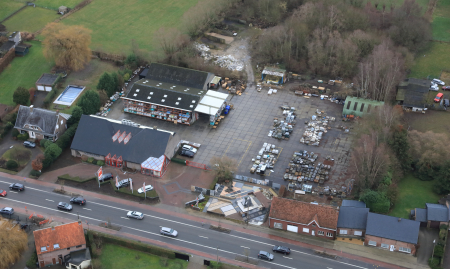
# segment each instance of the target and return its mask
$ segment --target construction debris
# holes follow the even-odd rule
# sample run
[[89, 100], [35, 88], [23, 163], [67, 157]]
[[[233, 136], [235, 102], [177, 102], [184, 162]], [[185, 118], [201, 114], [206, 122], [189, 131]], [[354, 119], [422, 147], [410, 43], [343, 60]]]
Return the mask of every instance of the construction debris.
[[305, 150], [300, 152], [294, 152], [291, 160], [288, 166], [285, 171], [283, 179], [291, 181], [292, 183], [299, 182], [306, 182], [308, 181], [317, 183], [322, 184], [329, 179], [329, 170], [331, 169], [331, 165], [326, 165], [322, 163], [318, 163], [317, 166], [315, 165], [318, 155], [313, 152], [309, 152]]
[[294, 127], [296, 122], [295, 119], [296, 118], [295, 111], [295, 107], [290, 107], [286, 105], [284, 105], [279, 108], [283, 109], [283, 115], [285, 115], [285, 119], [281, 121], [276, 118], [274, 120], [273, 128], [270, 130], [268, 136], [271, 137], [278, 139], [284, 139], [288, 140], [293, 130], [293, 125]]
[[331, 127], [328, 126], [329, 122], [335, 122], [335, 117], [326, 116], [325, 112], [317, 109], [316, 114], [311, 117], [311, 121], [306, 121], [307, 127], [301, 138], [299, 142], [307, 145], [319, 146], [321, 140], [324, 135]]
[[255, 157], [257, 158], [252, 159], [253, 164], [251, 170], [250, 168], [250, 173], [255, 173], [255, 172], [260, 175], [264, 175], [266, 170], [271, 169], [273, 169], [276, 162], [278, 158], [279, 151], [274, 144], [264, 143], [263, 146], [258, 153], [259, 154]]
[[235, 58], [231, 55], [224, 55], [220, 56], [212, 55], [210, 51], [210, 49], [207, 45], [195, 42], [194, 47], [200, 52], [200, 56], [206, 60], [204, 61], [213, 61], [213, 62], [221, 67], [227, 68], [227, 69], [235, 71], [242, 71], [244, 67], [244, 62]]

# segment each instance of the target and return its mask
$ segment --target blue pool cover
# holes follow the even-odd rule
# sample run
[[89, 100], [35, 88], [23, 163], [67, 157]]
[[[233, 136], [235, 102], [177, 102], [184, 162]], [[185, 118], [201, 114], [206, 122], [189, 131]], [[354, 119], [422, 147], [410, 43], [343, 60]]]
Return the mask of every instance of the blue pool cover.
[[71, 85], [69, 85], [61, 94], [54, 103], [59, 104], [71, 105], [76, 99], [84, 89], [84, 87], [80, 87]]

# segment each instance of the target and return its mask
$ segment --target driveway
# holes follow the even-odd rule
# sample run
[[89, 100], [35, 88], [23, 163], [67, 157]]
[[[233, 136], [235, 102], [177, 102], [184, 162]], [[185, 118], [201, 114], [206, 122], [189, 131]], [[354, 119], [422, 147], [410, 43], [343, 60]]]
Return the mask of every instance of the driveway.
[[434, 246], [433, 241], [434, 240], [438, 241], [439, 235], [439, 230], [435, 229], [428, 229], [425, 227], [421, 227], [419, 233], [419, 239], [418, 241], [420, 245], [420, 247], [417, 252], [417, 262], [421, 264], [428, 264], [428, 259], [431, 258]]

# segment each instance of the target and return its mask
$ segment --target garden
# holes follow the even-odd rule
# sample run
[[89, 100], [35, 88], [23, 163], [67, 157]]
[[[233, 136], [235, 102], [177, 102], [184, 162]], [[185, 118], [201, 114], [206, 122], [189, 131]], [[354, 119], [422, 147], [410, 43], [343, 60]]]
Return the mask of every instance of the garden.
[[4, 152], [0, 160], [0, 167], [5, 168], [8, 170], [17, 172], [27, 165], [30, 159], [32, 154], [31, 150], [30, 150], [26, 148], [21, 145], [16, 145]]

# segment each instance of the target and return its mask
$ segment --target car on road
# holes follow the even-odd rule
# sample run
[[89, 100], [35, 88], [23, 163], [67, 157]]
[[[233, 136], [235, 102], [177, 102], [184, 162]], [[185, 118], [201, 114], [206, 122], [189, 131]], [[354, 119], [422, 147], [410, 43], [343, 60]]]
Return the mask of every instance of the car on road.
[[24, 141], [23, 145], [26, 147], [31, 148], [35, 148], [36, 147], [35, 143], [28, 141]]
[[190, 151], [194, 153], [197, 153], [197, 149], [193, 147], [188, 145], [184, 145], [182, 148], [182, 150], [185, 150]]
[[10, 207], [5, 207], [1, 209], [0, 210], [0, 214], [10, 215], [14, 214], [14, 209]]
[[434, 102], [438, 103], [439, 102], [443, 99], [444, 94], [442, 93], [438, 93], [434, 99]]
[[270, 253], [265, 251], [260, 251], [258, 255], [258, 258], [267, 260], [272, 261], [274, 258], [273, 254]]
[[86, 200], [82, 197], [74, 197], [70, 199], [70, 203], [73, 204], [86, 205]]
[[439, 86], [436, 84], [431, 84], [431, 85], [429, 90], [438, 91], [439, 90]]
[[[153, 190], [153, 186], [151, 185], [146, 185], [145, 188], [145, 192], [147, 192]], [[144, 191], [142, 187], [138, 189], [138, 193], [144, 193]]]
[[9, 186], [10, 190], [24, 191], [25, 190], [25, 186], [22, 184], [18, 183], [14, 183]]
[[195, 154], [195, 153], [192, 152], [187, 150], [182, 150], [180, 154], [181, 156], [185, 156], [191, 158], [193, 158]]
[[117, 183], [119, 184], [116, 184], [116, 188], [126, 187], [130, 185], [130, 183], [131, 179], [129, 178], [121, 180]]
[[107, 174], [103, 174], [101, 178], [99, 178], [99, 182], [102, 182], [113, 179], [114, 178], [112, 174], [110, 173], [105, 173]]
[[446, 91], [450, 91], [450, 86], [444, 86], [443, 85], [442, 90]]
[[0, 196], [5, 197], [7, 196], [7, 192], [4, 190], [0, 189]]
[[175, 237], [179, 234], [178, 233], [176, 230], [166, 227], [162, 227], [160, 231], [161, 234], [164, 235], [168, 236]]
[[444, 86], [445, 84], [446, 83], [441, 80], [437, 79], [433, 79], [432, 82], [433, 83]]
[[65, 202], [59, 202], [58, 206], [57, 207], [57, 208], [62, 210], [71, 211], [73, 209], [72, 205], [69, 204]]
[[130, 211], [127, 213], [127, 217], [129, 218], [142, 219], [144, 218], [144, 214], [140, 212], [134, 211]]
[[282, 246], [274, 246], [273, 248], [273, 252], [276, 252], [288, 255], [290, 254], [290, 248]]

